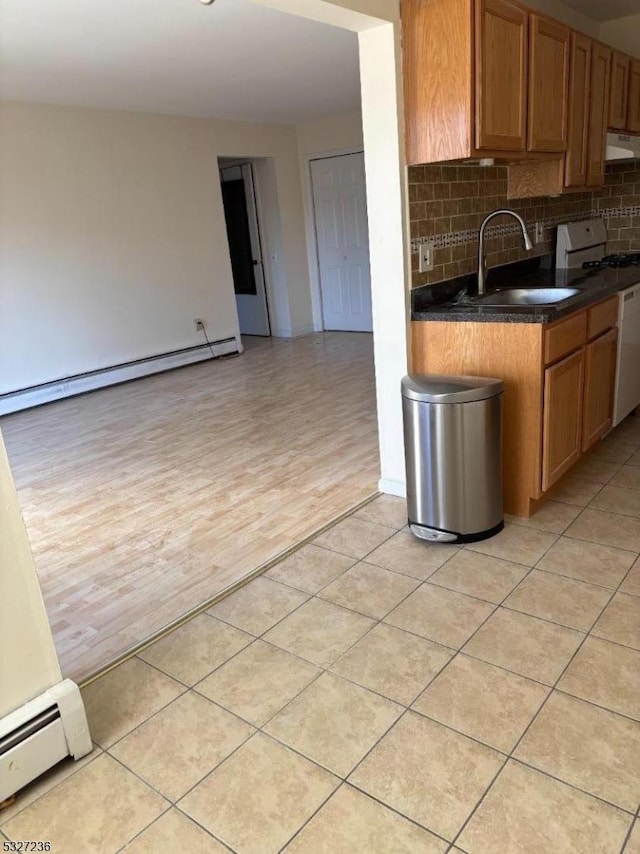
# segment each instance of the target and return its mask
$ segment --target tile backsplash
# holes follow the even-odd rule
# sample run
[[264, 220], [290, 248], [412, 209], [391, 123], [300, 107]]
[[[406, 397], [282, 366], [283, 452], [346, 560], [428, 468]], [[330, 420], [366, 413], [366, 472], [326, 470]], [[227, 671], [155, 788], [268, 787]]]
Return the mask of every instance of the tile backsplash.
[[[592, 192], [518, 200], [507, 199], [507, 166], [443, 165], [412, 166], [408, 169], [412, 264], [412, 287], [439, 282], [472, 272], [477, 268], [478, 231], [483, 218], [493, 210], [507, 207], [524, 217], [534, 242], [537, 222], [542, 230], [542, 239], [530, 253], [524, 250], [519, 226], [511, 217], [497, 218], [487, 227], [485, 246], [489, 268], [553, 251], [555, 247], [555, 227], [560, 223], [596, 215], [604, 216], [608, 230], [608, 250], [618, 252], [632, 250], [640, 251], [640, 163], [608, 164], [604, 187]], [[434, 269], [426, 274], [418, 272], [418, 246], [421, 241], [433, 247]]]

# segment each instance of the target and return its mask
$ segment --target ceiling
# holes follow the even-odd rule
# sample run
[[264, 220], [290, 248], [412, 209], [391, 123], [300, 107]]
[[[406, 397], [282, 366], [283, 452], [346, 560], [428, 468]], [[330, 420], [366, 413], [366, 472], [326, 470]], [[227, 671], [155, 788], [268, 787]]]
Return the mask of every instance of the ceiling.
[[4, 0], [0, 1], [0, 95], [2, 99], [242, 120], [289, 122], [357, 109], [360, 103], [357, 34], [268, 9], [242, 0], [218, 0], [208, 7], [194, 0]]
[[635, 14], [640, 13], [640, 0], [563, 0], [567, 5], [579, 12], [598, 21], [606, 21]]

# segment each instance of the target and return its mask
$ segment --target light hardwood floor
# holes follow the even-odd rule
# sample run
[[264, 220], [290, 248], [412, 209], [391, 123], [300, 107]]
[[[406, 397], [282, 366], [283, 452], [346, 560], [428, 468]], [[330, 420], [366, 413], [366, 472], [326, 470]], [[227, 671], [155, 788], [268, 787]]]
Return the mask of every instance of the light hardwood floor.
[[374, 492], [379, 474], [371, 335], [355, 333], [322, 333], [295, 339], [246, 339], [247, 351], [239, 358], [206, 362], [0, 419], [64, 675], [80, 680], [156, 630], [223, 589]]

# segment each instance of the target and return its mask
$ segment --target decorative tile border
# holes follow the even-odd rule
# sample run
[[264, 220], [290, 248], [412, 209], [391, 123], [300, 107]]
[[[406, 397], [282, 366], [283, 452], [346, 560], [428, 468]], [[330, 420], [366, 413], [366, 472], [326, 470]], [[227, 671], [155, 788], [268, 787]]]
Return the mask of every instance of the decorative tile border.
[[635, 217], [640, 216], [640, 206], [630, 206], [628, 207], [623, 207], [603, 209], [594, 212], [594, 216], [600, 216], [606, 219], [621, 217]]
[[[411, 240], [411, 254], [419, 252], [420, 247], [425, 245], [435, 249], [449, 247], [472, 244], [478, 242], [478, 229], [469, 229], [453, 232], [447, 232]], [[607, 221], [612, 218], [627, 217], [640, 217], [640, 206], [623, 207], [602, 209], [593, 208], [589, 213], [586, 212], [580, 217], [584, 219], [590, 216], [599, 216]], [[520, 233], [520, 226], [514, 223], [489, 226], [484, 233], [488, 239]], [[533, 225], [542, 227], [545, 231], [558, 225], [572, 220], [573, 218], [565, 214], [544, 218], [536, 221]]]

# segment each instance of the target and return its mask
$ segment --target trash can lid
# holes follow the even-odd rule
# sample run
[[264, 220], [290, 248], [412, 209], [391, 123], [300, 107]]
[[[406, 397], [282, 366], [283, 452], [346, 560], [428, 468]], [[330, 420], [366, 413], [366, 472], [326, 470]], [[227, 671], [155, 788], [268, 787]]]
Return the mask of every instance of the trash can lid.
[[452, 404], [484, 400], [498, 395], [503, 392], [503, 380], [493, 378], [470, 376], [452, 376], [436, 374], [413, 374], [402, 378], [402, 396], [412, 400], [423, 402]]

